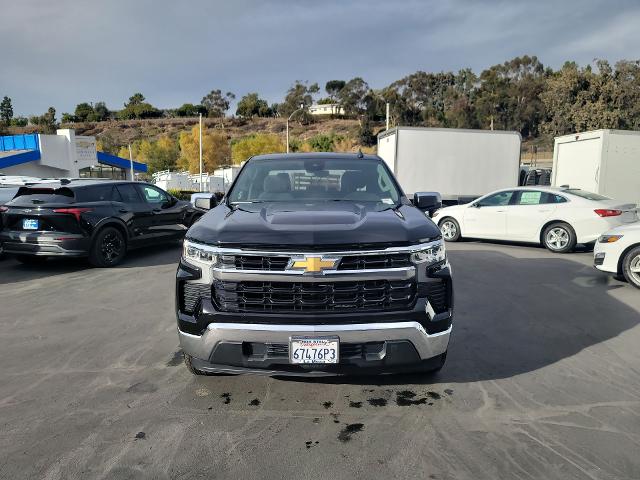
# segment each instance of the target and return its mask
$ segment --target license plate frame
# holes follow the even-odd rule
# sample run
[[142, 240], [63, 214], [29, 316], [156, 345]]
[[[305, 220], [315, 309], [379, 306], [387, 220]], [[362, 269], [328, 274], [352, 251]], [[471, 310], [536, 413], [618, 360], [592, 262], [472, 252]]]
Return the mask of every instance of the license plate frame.
[[333, 365], [339, 363], [340, 353], [340, 339], [336, 336], [292, 336], [289, 340], [289, 360], [290, 364], [299, 365]]
[[26, 218], [22, 220], [22, 226], [23, 230], [30, 230], [34, 231], [39, 229], [39, 219]]

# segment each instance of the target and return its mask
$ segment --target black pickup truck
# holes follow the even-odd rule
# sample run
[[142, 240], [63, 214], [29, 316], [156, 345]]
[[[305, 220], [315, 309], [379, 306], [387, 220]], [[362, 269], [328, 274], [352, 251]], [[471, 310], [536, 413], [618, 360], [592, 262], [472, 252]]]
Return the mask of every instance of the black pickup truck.
[[424, 212], [440, 208], [439, 194], [416, 193], [412, 201], [408, 200], [383, 160], [373, 155], [316, 153], [263, 155], [251, 158], [245, 164], [225, 197], [188, 230], [177, 274], [176, 297], [178, 332], [187, 367], [193, 374], [254, 372], [271, 374], [314, 375], [415, 371], [432, 372], [443, 368], [452, 327], [453, 293], [451, 273], [440, 231]]

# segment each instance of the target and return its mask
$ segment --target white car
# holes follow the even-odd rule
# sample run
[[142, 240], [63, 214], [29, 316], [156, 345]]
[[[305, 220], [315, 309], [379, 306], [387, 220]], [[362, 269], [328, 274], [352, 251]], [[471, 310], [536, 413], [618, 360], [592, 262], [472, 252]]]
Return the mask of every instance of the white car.
[[617, 275], [623, 275], [628, 282], [638, 288], [640, 288], [640, 223], [637, 223], [616, 228], [605, 233], [599, 238], [594, 248], [594, 265], [597, 269]]
[[541, 244], [552, 251], [562, 253], [572, 251], [576, 244], [589, 244], [595, 242], [602, 233], [623, 224], [637, 222], [638, 218], [636, 206], [632, 204], [624, 204], [594, 193], [572, 188], [534, 186], [530, 187], [518, 187], [496, 191], [479, 198], [468, 204], [450, 206], [435, 212], [432, 218], [439, 226], [446, 241], [456, 241], [463, 237], [480, 239], [503, 240]]

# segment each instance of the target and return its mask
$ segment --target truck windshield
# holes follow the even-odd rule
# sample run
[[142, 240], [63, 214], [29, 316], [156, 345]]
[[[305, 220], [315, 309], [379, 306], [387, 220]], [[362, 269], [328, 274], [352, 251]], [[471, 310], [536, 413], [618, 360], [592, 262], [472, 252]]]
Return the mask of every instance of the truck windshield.
[[229, 195], [229, 202], [233, 204], [270, 202], [310, 202], [335, 201], [373, 202], [377, 205], [391, 207], [398, 204], [400, 193], [384, 162], [368, 159], [338, 159], [323, 158], [261, 159], [252, 159], [242, 170]]

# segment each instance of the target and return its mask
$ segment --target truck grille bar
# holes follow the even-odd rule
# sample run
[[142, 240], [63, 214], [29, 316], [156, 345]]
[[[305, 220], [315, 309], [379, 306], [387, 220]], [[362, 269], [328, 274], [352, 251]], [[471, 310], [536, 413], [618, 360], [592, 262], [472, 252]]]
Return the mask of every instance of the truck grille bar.
[[304, 282], [271, 282], [249, 281], [234, 282], [215, 280], [213, 287], [213, 299], [218, 309], [228, 312], [311, 312], [344, 312], [404, 310], [412, 307], [416, 296], [416, 283], [412, 280], [391, 281], [387, 280], [376, 280], [308, 283]]

